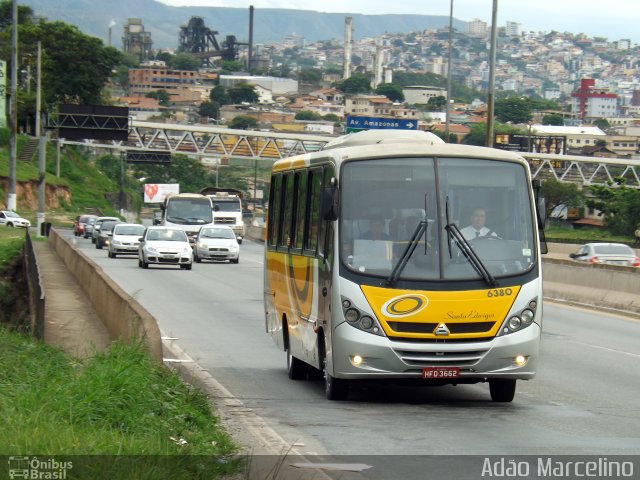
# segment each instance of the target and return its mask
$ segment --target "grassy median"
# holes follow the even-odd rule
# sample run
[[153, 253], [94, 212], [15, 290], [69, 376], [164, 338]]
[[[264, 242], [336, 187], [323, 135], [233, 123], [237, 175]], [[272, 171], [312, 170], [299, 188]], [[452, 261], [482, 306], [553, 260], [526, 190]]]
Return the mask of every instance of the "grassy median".
[[[205, 395], [182, 381], [179, 376], [151, 358], [142, 342], [135, 344], [114, 343], [106, 353], [96, 353], [86, 360], [78, 360], [57, 349], [17, 332], [9, 319], [0, 324], [0, 410], [2, 417], [0, 424], [0, 455], [51, 457], [72, 456], [75, 467], [66, 478], [123, 478], [127, 479], [190, 478], [218, 478], [237, 473], [242, 468], [235, 456], [237, 448], [218, 422]], [[0, 233], [0, 301], [8, 301], [15, 293], [9, 273], [24, 245], [24, 230], [1, 228]], [[6, 470], [0, 466], [0, 478]]]

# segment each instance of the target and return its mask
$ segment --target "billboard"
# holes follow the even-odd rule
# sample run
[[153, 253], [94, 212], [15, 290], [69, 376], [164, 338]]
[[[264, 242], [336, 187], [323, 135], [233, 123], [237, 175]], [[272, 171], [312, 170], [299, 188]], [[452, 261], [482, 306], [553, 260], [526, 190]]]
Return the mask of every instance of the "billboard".
[[180, 193], [179, 184], [144, 184], [144, 203], [162, 203], [167, 196], [172, 194], [176, 194]]
[[495, 148], [520, 152], [542, 153], [549, 154], [566, 154], [567, 148], [567, 136], [547, 135], [508, 134], [495, 134], [494, 143]]

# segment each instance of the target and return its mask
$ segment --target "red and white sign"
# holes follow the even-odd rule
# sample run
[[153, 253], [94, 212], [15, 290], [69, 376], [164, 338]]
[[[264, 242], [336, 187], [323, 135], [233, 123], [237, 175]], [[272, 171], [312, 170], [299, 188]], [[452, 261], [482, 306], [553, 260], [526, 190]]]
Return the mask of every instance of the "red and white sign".
[[167, 195], [180, 193], [179, 184], [144, 184], [144, 203], [162, 203]]

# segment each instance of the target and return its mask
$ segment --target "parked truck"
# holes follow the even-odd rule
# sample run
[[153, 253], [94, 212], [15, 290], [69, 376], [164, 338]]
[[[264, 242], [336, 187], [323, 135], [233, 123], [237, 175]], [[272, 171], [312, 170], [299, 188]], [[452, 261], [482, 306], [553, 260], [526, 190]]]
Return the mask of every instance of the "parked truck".
[[243, 194], [240, 190], [229, 188], [207, 187], [200, 192], [210, 198], [212, 203], [213, 217], [214, 224], [221, 225], [226, 225], [232, 228], [236, 236], [238, 243], [241, 243], [245, 235], [245, 228], [242, 211], [242, 206]]

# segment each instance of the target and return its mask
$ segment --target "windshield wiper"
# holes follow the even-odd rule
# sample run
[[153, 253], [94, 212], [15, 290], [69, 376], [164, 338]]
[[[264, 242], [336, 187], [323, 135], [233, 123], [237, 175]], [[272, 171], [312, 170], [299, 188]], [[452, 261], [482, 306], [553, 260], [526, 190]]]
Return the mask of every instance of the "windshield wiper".
[[[386, 285], [391, 286], [395, 284], [399, 276], [405, 267], [416, 248], [421, 237], [426, 234], [427, 222], [423, 220], [419, 222], [414, 231], [411, 238], [404, 251], [386, 281]], [[425, 254], [426, 252], [426, 242], [425, 244]]]
[[[458, 226], [452, 223], [448, 223], [445, 228], [449, 236], [453, 238], [458, 245], [462, 253], [476, 271], [485, 281], [490, 286], [496, 286], [497, 284], [495, 279], [488, 270], [459, 229]], [[450, 245], [448, 249], [452, 249]]]

